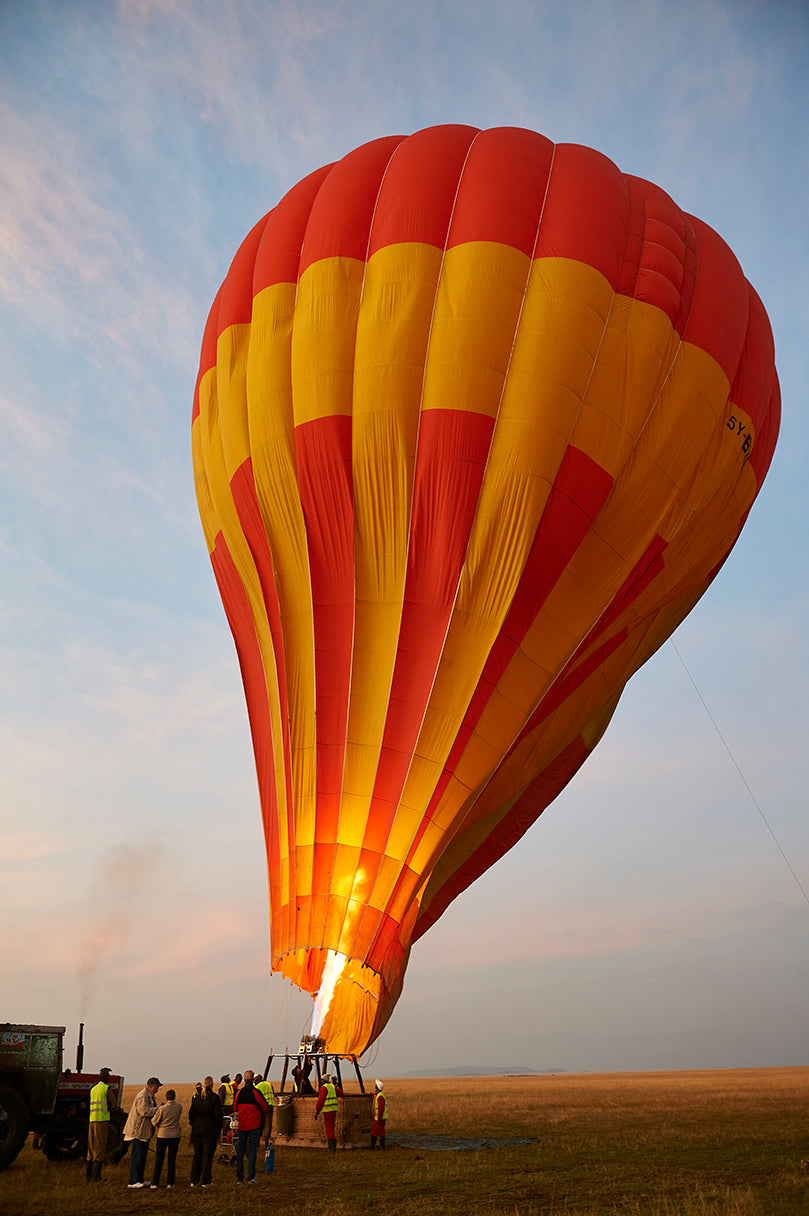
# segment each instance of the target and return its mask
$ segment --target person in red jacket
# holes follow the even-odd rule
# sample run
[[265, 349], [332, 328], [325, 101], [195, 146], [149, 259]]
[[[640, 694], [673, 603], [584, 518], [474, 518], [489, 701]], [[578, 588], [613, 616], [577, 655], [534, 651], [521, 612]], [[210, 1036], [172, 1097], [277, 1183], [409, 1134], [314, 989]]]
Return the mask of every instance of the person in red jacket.
[[343, 1096], [343, 1091], [336, 1083], [336, 1078], [327, 1074], [324, 1074], [318, 1096], [314, 1116], [315, 1120], [322, 1109], [324, 1120], [324, 1129], [326, 1136], [329, 1151], [336, 1151], [336, 1132], [335, 1128], [338, 1105], [337, 1099]]
[[247, 1182], [253, 1185], [256, 1181], [256, 1160], [262, 1125], [269, 1108], [267, 1103], [260, 1091], [254, 1087], [254, 1074], [252, 1070], [246, 1070], [243, 1085], [234, 1096], [234, 1113], [238, 1120], [236, 1163], [237, 1182], [244, 1182], [244, 1155], [247, 1148], [248, 1156]]

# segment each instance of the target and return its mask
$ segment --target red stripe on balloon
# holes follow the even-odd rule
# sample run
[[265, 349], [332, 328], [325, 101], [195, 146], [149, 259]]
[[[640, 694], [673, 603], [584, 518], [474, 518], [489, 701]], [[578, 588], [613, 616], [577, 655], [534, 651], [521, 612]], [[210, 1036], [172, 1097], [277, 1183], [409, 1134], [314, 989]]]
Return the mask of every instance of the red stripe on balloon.
[[235, 506], [256, 567], [271, 633], [277, 680], [283, 745], [289, 840], [294, 838], [291, 763], [289, 733], [289, 704], [283, 633], [278, 595], [271, 552], [256, 493], [252, 464], [252, 458], [248, 458], [237, 471], [231, 481], [231, 490]]
[[314, 202], [334, 165], [326, 165], [310, 174], [288, 191], [268, 216], [256, 254], [253, 276], [252, 290], [254, 296], [266, 288], [281, 283], [297, 283], [300, 273], [301, 249]]
[[299, 491], [306, 527], [313, 610], [315, 658], [315, 707], [317, 738], [316, 841], [334, 840], [336, 835], [345, 748], [350, 684], [354, 618], [354, 527], [351, 455], [351, 418], [331, 415], [297, 426], [295, 436]]
[[278, 814], [271, 720], [263, 661], [248, 599], [234, 562], [221, 531], [217, 536], [210, 559], [228, 622], [235, 642], [245, 695], [253, 744], [265, 835], [268, 851], [268, 872], [270, 876], [270, 893], [274, 906], [280, 906], [281, 894], [277, 880], [280, 846], [277, 829]]
[[410, 861], [463, 753], [473, 734], [476, 725], [498, 682], [576, 550], [586, 535], [612, 488], [613, 479], [588, 456], [570, 445], [563, 457], [511, 606], [499, 635], [492, 649], [422, 823], [408, 855]]
[[449, 125], [422, 130], [401, 141], [391, 157], [380, 187], [368, 252], [369, 256], [385, 246], [407, 242], [424, 243], [444, 250], [459, 180], [468, 151], [478, 132], [472, 127]]
[[[435, 893], [430, 892], [429, 903], [417, 919], [411, 941], [415, 942], [435, 923], [453, 900], [502, 856], [508, 852], [568, 783], [591, 753], [579, 735], [529, 784], [510, 810], [498, 823], [496, 831], [489, 834], [486, 839], [450, 876]], [[462, 840], [462, 832], [456, 839], [459, 844]]]
[[573, 259], [594, 267], [615, 287], [624, 255], [630, 210], [629, 195], [624, 176], [608, 158], [584, 146], [561, 144], [556, 146], [535, 256]]
[[696, 218], [691, 218], [697, 241], [698, 275], [696, 282], [693, 308], [683, 334], [684, 339], [699, 347], [715, 359], [731, 383], [735, 378], [746, 339], [749, 315], [749, 286], [733, 253], [716, 232]]
[[[774, 361], [774, 345], [771, 328], [762, 303], [754, 289], [748, 285], [749, 313], [749, 324], [739, 366], [730, 391], [730, 401], [750, 417], [756, 435], [748, 457], [759, 487], [762, 483], [772, 460], [780, 422], [780, 391]], [[734, 424], [736, 438], [740, 445], [744, 444], [745, 438], [740, 429], [745, 423], [737, 417]]]
[[387, 717], [368, 824], [362, 846], [383, 853], [405, 781], [448, 628], [486, 462], [494, 420], [472, 412], [433, 409], [422, 415], [415, 475], [408, 562], [401, 624]]
[[202, 379], [216, 364], [218, 330], [218, 322], [220, 303], [223, 287], [220, 287], [209, 312], [204, 331], [200, 357], [200, 365], [195, 386], [192, 416], [192, 426], [200, 412], [199, 392]]
[[646, 590], [652, 582], [662, 571], [665, 564], [664, 555], [669, 543], [658, 535], [652, 538], [643, 554], [622, 586], [613, 598], [609, 606], [595, 624], [583, 645], [589, 645], [609, 628]]
[[365, 144], [334, 164], [323, 181], [313, 202], [301, 251], [300, 274], [320, 259], [339, 257], [351, 258], [364, 262], [368, 252], [368, 240], [380, 185], [392, 153], [404, 137], [391, 136]]
[[479, 132], [470, 146], [459, 183], [446, 248], [470, 242], [496, 242], [516, 248], [530, 257], [533, 253], [553, 156], [553, 144], [543, 136], [522, 128], [496, 128]]

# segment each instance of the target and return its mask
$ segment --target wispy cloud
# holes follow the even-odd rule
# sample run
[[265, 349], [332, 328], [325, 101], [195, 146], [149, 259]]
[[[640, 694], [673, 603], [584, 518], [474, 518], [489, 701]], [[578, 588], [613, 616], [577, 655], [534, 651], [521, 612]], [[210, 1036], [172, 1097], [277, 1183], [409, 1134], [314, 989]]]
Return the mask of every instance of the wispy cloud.
[[43, 331], [43, 357], [52, 357], [44, 335], [57, 335], [63, 348], [69, 340], [93, 349], [99, 370], [110, 360], [123, 370], [142, 374], [144, 350], [171, 361], [192, 352], [197, 341], [198, 311], [189, 291], [141, 242], [141, 233], [123, 206], [113, 164], [88, 147], [81, 128], [71, 124], [65, 116], [16, 110], [0, 100], [0, 128], [3, 132], [4, 154], [0, 161], [0, 295]]

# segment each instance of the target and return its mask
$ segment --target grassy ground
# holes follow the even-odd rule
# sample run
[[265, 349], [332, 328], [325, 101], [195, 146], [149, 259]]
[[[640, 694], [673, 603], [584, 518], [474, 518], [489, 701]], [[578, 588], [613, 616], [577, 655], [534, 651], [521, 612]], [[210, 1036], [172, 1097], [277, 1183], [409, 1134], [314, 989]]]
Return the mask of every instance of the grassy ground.
[[[809, 1210], [809, 1173], [800, 1164], [809, 1156], [809, 1068], [788, 1069], [431, 1080], [389, 1080], [386, 1086], [390, 1104], [389, 1133], [534, 1138], [532, 1143], [479, 1151], [453, 1152], [391, 1146], [385, 1154], [358, 1150], [334, 1155], [312, 1149], [278, 1149], [274, 1174], [260, 1174], [256, 1187], [235, 1186], [232, 1167], [215, 1165], [214, 1189], [189, 1190], [190, 1148], [184, 1135], [178, 1159], [178, 1184], [174, 1190], [127, 1192], [128, 1162], [104, 1169], [105, 1181], [89, 1187], [82, 1163], [54, 1166], [28, 1145], [0, 1179], [0, 1211], [5, 1216], [86, 1216], [147, 1210], [151, 1213], [257, 1216], [294, 1212], [301, 1216], [508, 1216], [560, 1216], [564, 1213], [637, 1216], [804, 1216]], [[186, 1110], [191, 1086], [174, 1085]], [[127, 1107], [138, 1087], [126, 1087]]]

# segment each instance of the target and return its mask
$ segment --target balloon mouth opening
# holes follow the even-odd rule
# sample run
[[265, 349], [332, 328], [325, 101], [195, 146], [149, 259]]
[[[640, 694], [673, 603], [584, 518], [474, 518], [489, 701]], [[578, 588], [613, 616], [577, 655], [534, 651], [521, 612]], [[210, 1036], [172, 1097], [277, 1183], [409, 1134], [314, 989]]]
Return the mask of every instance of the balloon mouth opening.
[[311, 1035], [324, 1039], [327, 1052], [360, 1055], [378, 1033], [380, 1014], [389, 1005], [389, 997], [382, 977], [367, 965], [337, 951], [320, 948], [310, 948], [290, 952], [274, 962], [272, 970], [283, 975], [298, 987], [312, 994], [315, 999], [310, 1028]]
[[310, 1034], [315, 1037], [320, 1037], [325, 1017], [331, 1005], [336, 987], [349, 960], [347, 956], [341, 953], [329, 950], [324, 968], [320, 986], [315, 996], [315, 1000], [310, 1027]]

